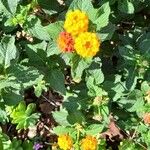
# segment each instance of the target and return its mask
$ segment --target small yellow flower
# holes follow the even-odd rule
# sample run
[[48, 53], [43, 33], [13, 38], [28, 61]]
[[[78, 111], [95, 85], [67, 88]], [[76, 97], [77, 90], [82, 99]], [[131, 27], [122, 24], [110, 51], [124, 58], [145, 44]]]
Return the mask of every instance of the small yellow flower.
[[97, 36], [96, 33], [86, 32], [79, 34], [79, 36], [75, 39], [75, 43], [74, 47], [77, 53], [78, 54], [83, 57], [91, 57], [95, 56], [98, 51], [99, 51], [100, 41]]
[[145, 113], [143, 117], [144, 122], [145, 124], [149, 124], [150, 126], [150, 113]]
[[85, 136], [87, 137], [83, 139], [82, 138], [81, 145], [82, 150], [96, 150], [97, 149], [97, 145], [98, 143], [96, 138], [92, 136], [88, 135], [89, 136]]
[[73, 35], [71, 36], [76, 36], [80, 33], [85, 32], [88, 30], [88, 26], [89, 22], [88, 17], [85, 12], [83, 12], [79, 10], [74, 10], [76, 11], [68, 11], [68, 13], [66, 15], [66, 19], [64, 25], [64, 29], [69, 33]]
[[63, 150], [71, 150], [72, 146], [73, 148], [73, 143], [72, 139], [69, 135], [65, 134], [67, 135], [60, 135], [58, 138], [58, 143], [59, 147]]

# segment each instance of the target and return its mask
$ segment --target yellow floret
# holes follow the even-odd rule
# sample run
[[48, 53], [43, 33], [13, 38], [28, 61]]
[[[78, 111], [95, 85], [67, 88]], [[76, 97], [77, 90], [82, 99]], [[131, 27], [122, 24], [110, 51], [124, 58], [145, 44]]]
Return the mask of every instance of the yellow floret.
[[63, 150], [71, 150], [72, 146], [73, 148], [73, 143], [72, 138], [68, 135], [60, 135], [58, 138], [58, 143], [59, 147]]
[[79, 10], [74, 10], [76, 11], [68, 11], [68, 13], [66, 15], [66, 19], [64, 25], [64, 29], [69, 33], [73, 35], [71, 36], [76, 36], [80, 33], [85, 32], [88, 30], [88, 26], [89, 22], [88, 17], [85, 12], [83, 12]]
[[83, 57], [91, 57], [95, 56], [98, 51], [99, 51], [100, 41], [97, 36], [96, 33], [86, 32], [79, 34], [79, 36], [75, 39], [75, 43], [74, 47], [78, 55], [82, 56]]
[[96, 138], [92, 136], [88, 135], [88, 136], [85, 137], [87, 138], [82, 139], [81, 144], [81, 149], [84, 150], [96, 150], [97, 149], [97, 145], [98, 143]]

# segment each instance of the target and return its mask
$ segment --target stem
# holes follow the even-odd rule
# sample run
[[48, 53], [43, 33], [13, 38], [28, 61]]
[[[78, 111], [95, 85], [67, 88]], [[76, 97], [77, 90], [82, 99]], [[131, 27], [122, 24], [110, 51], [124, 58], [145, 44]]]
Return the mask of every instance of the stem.
[[77, 134], [77, 150], [81, 150], [79, 148], [79, 143], [80, 131], [78, 129]]
[[75, 150], [80, 150], [79, 143], [80, 133], [80, 129], [78, 128], [78, 124], [76, 127], [77, 131], [77, 136], [75, 144]]

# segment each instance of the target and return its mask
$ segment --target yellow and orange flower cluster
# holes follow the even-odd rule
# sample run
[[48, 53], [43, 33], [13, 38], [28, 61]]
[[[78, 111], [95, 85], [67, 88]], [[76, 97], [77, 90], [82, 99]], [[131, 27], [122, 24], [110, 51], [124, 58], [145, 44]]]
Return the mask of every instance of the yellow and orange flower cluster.
[[[83, 57], [91, 57], [95, 56], [98, 51], [99, 51], [100, 41], [97, 36], [96, 33], [88, 32], [89, 21], [88, 17], [86, 13], [79, 10], [75, 10], [73, 11], [68, 11], [68, 13], [66, 15], [66, 19], [64, 25], [65, 32], [61, 32], [58, 38], [57, 42], [60, 49], [64, 52], [72, 52], [74, 49], [77, 53], [77, 54]], [[64, 36], [65, 35], [61, 35], [65, 33], [66, 35]], [[66, 36], [67, 34], [68, 36]], [[68, 39], [69, 36], [69, 40]]]
[[[80, 145], [81, 143], [81, 150], [96, 150], [97, 148], [98, 143], [96, 138], [92, 136], [88, 135], [83, 139], [82, 138]], [[68, 135], [60, 135], [58, 138], [58, 144], [59, 148], [61, 148], [63, 150], [69, 150], [73, 149], [73, 142], [72, 138]]]

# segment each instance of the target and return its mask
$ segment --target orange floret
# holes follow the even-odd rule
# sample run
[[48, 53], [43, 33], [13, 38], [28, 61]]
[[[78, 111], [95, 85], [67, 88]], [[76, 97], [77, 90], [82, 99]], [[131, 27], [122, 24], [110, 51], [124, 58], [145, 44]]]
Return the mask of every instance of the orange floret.
[[143, 117], [144, 122], [145, 124], [149, 124], [150, 126], [150, 113], [145, 113]]
[[66, 32], [61, 32], [58, 37], [57, 42], [58, 46], [62, 52], [72, 52], [74, 49], [74, 41], [71, 35], [72, 34], [70, 34]]

